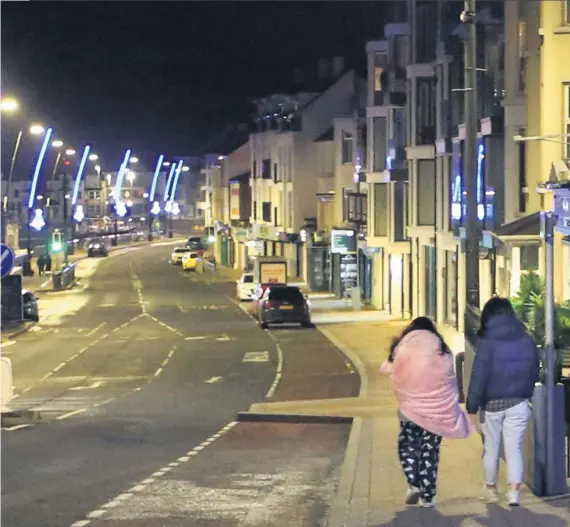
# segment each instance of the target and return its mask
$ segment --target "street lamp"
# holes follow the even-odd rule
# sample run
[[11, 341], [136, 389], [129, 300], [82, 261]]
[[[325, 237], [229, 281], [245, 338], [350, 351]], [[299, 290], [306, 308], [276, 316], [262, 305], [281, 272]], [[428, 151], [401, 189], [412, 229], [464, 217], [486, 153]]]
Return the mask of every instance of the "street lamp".
[[99, 158], [100, 157], [96, 154], [94, 153], [89, 155], [89, 160], [94, 161], [98, 160]]
[[15, 112], [19, 108], [19, 104], [15, 99], [11, 98], [5, 98], [7, 99], [2, 99], [0, 103], [0, 110], [4, 112]]
[[130, 158], [129, 162], [135, 164], [139, 162], [139, 159], [135, 156]]
[[183, 172], [187, 172], [190, 171], [190, 167], [186, 166], [183, 166], [182, 169]]
[[59, 140], [54, 140], [52, 143], [52, 147], [56, 148], [60, 148], [63, 147], [63, 141]]
[[32, 135], [41, 135], [45, 132], [45, 128], [42, 125], [38, 124], [34, 124], [32, 125], [31, 125], [29, 130]]
[[128, 171], [127, 176], [126, 176], [132, 188], [134, 182], [136, 178], [136, 174], [132, 171]]
[[76, 154], [76, 151], [74, 149], [70, 148], [65, 151], [65, 154], [68, 156], [72, 156]]

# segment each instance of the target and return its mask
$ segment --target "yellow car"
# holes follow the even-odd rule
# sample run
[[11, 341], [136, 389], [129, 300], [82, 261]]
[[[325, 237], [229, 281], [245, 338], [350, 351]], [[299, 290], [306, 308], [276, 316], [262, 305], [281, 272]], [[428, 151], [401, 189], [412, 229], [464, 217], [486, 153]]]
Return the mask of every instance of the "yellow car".
[[184, 271], [189, 270], [196, 270], [196, 263], [199, 256], [198, 253], [194, 252], [186, 252], [183, 257], [182, 260], [182, 268]]

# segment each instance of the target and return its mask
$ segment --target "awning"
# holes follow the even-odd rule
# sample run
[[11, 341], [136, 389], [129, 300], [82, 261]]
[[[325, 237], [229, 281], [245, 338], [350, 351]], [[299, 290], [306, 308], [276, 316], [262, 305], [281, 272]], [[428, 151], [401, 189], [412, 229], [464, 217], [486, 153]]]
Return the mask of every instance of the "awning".
[[492, 234], [496, 237], [503, 241], [523, 241], [526, 239], [529, 241], [535, 241], [541, 238], [541, 223], [540, 212], [535, 212], [535, 213], [528, 215], [508, 223], [502, 225], [494, 230]]

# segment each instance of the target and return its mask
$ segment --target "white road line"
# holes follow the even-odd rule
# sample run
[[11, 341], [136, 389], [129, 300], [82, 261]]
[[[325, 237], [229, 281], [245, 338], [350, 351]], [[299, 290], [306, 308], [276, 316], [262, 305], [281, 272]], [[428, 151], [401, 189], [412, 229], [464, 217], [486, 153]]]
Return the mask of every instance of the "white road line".
[[85, 335], [88, 336], [88, 337], [94, 334], [101, 329], [106, 325], [106, 322], [103, 322], [100, 324], [88, 333]]
[[120, 505], [120, 501], [116, 500], [113, 500], [103, 505], [103, 508], [107, 509], [108, 508], [112, 508], [117, 506]]
[[188, 456], [182, 456], [178, 458], [178, 462], [179, 461], [182, 463], [186, 462], [191, 458]]
[[277, 364], [275, 377], [273, 382], [265, 396], [265, 398], [271, 398], [274, 394], [277, 388], [282, 377], [284, 359], [282, 350], [279, 344], [276, 344], [277, 356]]
[[201, 445], [194, 447], [193, 451], [198, 452], [202, 450], [203, 450], [204, 447]]
[[221, 380], [222, 380], [223, 377], [218, 376], [212, 377], [204, 382], [211, 384], [218, 382]]
[[95, 510], [91, 512], [87, 515], [87, 518], [99, 518], [105, 514], [106, 512], [105, 510], [99, 509], [100, 510]]
[[16, 344], [16, 341], [14, 340], [9, 340], [0, 344], [0, 348], [2, 348], [10, 346]]
[[176, 461], [174, 462], [172, 462], [167, 466], [171, 467], [175, 467], [179, 466], [180, 462]]
[[29, 427], [32, 426], [29, 424], [22, 424], [18, 425], [15, 425], [10, 427], [2, 428], [2, 430], [7, 431], [13, 431]]
[[132, 493], [137, 492], [144, 490], [145, 487], [146, 489], [146, 485], [142, 484], [137, 484], [128, 491]]
[[162, 367], [159, 367], [154, 374], [155, 377], [157, 377], [162, 373], [163, 369]]
[[58, 371], [64, 367], [66, 367], [65, 366], [67, 362], [62, 362], [56, 367], [51, 371], [54, 373]]
[[169, 352], [167, 357], [170, 358], [173, 356], [176, 350], [176, 347], [172, 349], [171, 348], [170, 352]]
[[70, 526], [73, 527], [84, 527], [90, 524], [91, 523], [90, 520], [82, 520], [75, 522]]
[[85, 407], [84, 409], [81, 409], [69, 412], [60, 416], [56, 417], [56, 420], [61, 420], [66, 419], [75, 415], [77, 415], [86, 411]]
[[182, 313], [186, 313], [187, 311], [182, 307], [181, 303], [178, 302], [177, 305], [180, 310]]
[[196, 336], [192, 337], [185, 337], [185, 340], [189, 341], [192, 340], [203, 340], [207, 338], [206, 336]]
[[165, 474], [164, 473], [161, 469], [160, 471], [157, 471], [152, 474], [153, 477], [159, 477]]
[[125, 493], [120, 494], [114, 499], [117, 501], [123, 501], [131, 497], [132, 497], [132, 493], [127, 492]]
[[53, 281], [52, 280], [51, 278], [47, 280], [41, 284], [40, 288], [44, 288], [46, 286]]
[[154, 478], [150, 477], [151, 478], [147, 478], [140, 483], [142, 484], [147, 485], [154, 482], [155, 480]]

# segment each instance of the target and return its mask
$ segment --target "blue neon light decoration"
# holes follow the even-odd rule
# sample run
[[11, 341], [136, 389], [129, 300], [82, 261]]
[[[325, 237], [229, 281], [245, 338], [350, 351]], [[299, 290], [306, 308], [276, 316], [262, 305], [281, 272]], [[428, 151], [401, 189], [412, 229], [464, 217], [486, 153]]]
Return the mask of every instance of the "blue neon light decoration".
[[127, 214], [127, 208], [124, 202], [120, 201], [118, 201], [115, 205], [115, 210], [118, 216], [123, 217]]
[[176, 167], [175, 177], [170, 193], [170, 201], [174, 201], [178, 184], [178, 182], [181, 172], [182, 172], [183, 162], [181, 159]]
[[85, 217], [85, 214], [83, 209], [83, 205], [77, 205], [75, 211], [73, 218], [77, 223], [81, 223]]
[[39, 231], [46, 225], [45, 221], [43, 217], [43, 213], [42, 209], [37, 208], [34, 212], [34, 216], [32, 220], [30, 222], [30, 226], [36, 230]]
[[164, 155], [160, 155], [157, 164], [154, 174], [153, 178], [149, 195], [149, 201], [153, 203], [154, 199], [156, 188], [158, 177], [163, 164], [164, 159]]
[[116, 201], [120, 200], [121, 196], [121, 192], [124, 178], [125, 172], [131, 156], [131, 151], [129, 148], [126, 152], [118, 173], [114, 191], [114, 196]]
[[170, 188], [175, 169], [176, 169], [176, 165], [172, 163], [169, 173], [166, 184], [165, 192], [164, 197], [164, 202], [168, 202], [169, 192]]
[[83, 154], [78, 170], [75, 180], [73, 192], [72, 197], [72, 205], [76, 205], [81, 180], [85, 165], [88, 158], [91, 147], [90, 145], [86, 145]]
[[484, 181], [483, 182], [484, 174], [485, 146], [483, 140], [484, 139], [479, 139], [477, 151], [477, 163], [476, 182], [477, 208], [477, 215], [479, 220], [483, 220], [485, 217], [484, 192], [483, 193]]
[[158, 201], [154, 201], [153, 206], [151, 210], [151, 213], [156, 216], [156, 215], [160, 214], [161, 210], [160, 203], [159, 205]]
[[52, 128], [48, 128], [45, 133], [44, 140], [40, 150], [34, 171], [32, 181], [28, 203], [28, 209], [32, 208], [35, 200], [35, 196], [39, 177], [41, 168], [45, 155], [53, 130]]

